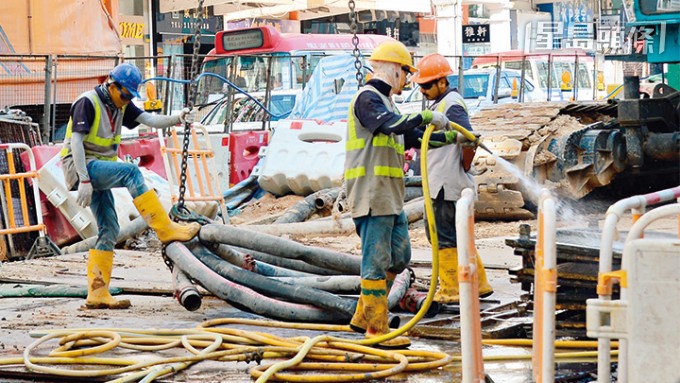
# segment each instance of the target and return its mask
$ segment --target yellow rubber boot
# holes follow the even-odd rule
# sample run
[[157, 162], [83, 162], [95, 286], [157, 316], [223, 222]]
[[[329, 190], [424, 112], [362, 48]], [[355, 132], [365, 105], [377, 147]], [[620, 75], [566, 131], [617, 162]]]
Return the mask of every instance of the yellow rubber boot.
[[[434, 297], [434, 300], [443, 304], [455, 304], [459, 303], [459, 287], [457, 271], [458, 263], [458, 255], [457, 248], [449, 248], [439, 250], [439, 281], [440, 283], [439, 288]], [[482, 298], [490, 296], [493, 292], [493, 288], [489, 284], [484, 266], [478, 252], [476, 252], [476, 261], [479, 292], [479, 296]]]
[[156, 233], [159, 239], [163, 243], [167, 243], [175, 241], [185, 242], [190, 240], [195, 237], [200, 229], [201, 225], [197, 223], [183, 224], [177, 223], [172, 221], [163, 207], [154, 190], [150, 190], [135, 198], [133, 202], [135, 206], [147, 223]]
[[479, 297], [483, 298], [487, 297], [493, 294], [493, 289], [489, 283], [487, 277], [485, 269], [480, 256], [478, 252], [476, 252], [476, 259], [477, 273], [479, 289]]
[[[386, 280], [366, 280], [362, 279], [361, 284], [362, 289], [361, 294], [363, 297], [363, 310], [367, 323], [365, 336], [370, 339], [384, 335], [390, 332], [388, 324], [388, 310]], [[409, 347], [411, 343], [408, 338], [401, 336], [373, 345], [376, 347], [390, 349], [401, 349]]]
[[359, 333], [364, 334], [368, 326], [368, 322], [365, 315], [364, 309], [363, 298], [364, 300], [363, 294], [361, 294], [358, 301], [354, 314], [351, 320], [349, 325], [352, 330]]
[[457, 272], [458, 264], [458, 255], [457, 248], [447, 248], [439, 250], [439, 285], [434, 297], [434, 301], [444, 304], [454, 304], [459, 302], [459, 285]]
[[130, 300], [116, 300], [110, 295], [109, 286], [113, 263], [113, 251], [107, 251], [92, 249], [89, 252], [87, 268], [88, 284], [88, 295], [86, 301], [85, 308], [92, 309], [128, 309], [131, 305]]

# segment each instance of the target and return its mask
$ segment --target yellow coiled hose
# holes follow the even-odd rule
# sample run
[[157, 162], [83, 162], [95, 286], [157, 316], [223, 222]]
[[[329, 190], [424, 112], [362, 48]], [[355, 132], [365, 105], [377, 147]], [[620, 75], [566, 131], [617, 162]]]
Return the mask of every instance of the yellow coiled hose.
[[[0, 359], [0, 365], [23, 365], [29, 370], [57, 376], [74, 377], [97, 377], [127, 374], [110, 382], [151, 382], [158, 377], [176, 373], [204, 360], [232, 362], [247, 362], [273, 359], [292, 358], [275, 364], [264, 364], [250, 369], [250, 374], [260, 382], [271, 380], [298, 382], [350, 382], [385, 378], [402, 372], [435, 369], [453, 362], [460, 362], [460, 357], [441, 352], [418, 350], [403, 350], [389, 351], [368, 347], [404, 334], [423, 318], [431, 304], [438, 281], [438, 240], [429, 188], [427, 165], [428, 143], [435, 126], [429, 125], [422, 140], [421, 163], [425, 207], [432, 248], [432, 275], [426, 300], [416, 315], [402, 327], [382, 336], [369, 339], [349, 339], [322, 334], [313, 338], [303, 337], [284, 338], [264, 332], [255, 332], [219, 326], [228, 325], [243, 325], [334, 332], [352, 332], [347, 326], [277, 322], [264, 320], [225, 318], [206, 321], [194, 329], [143, 330], [127, 328], [51, 330], [30, 333], [32, 337], [39, 338], [25, 349], [22, 357]], [[152, 359], [146, 355], [121, 358], [93, 356], [120, 348], [145, 353], [173, 349], [183, 347], [187, 352], [186, 356], [164, 357], [157, 354]], [[59, 339], [59, 346], [46, 357], [31, 356], [38, 347], [54, 339]], [[530, 355], [494, 355], [483, 357], [486, 362], [499, 362], [530, 359]], [[530, 339], [485, 341], [486, 345], [531, 346]], [[596, 348], [596, 342], [557, 342], [556, 348]], [[570, 352], [557, 354], [556, 358], [596, 358], [596, 352]], [[54, 365], [85, 365], [110, 366], [104, 369], [65, 370]], [[284, 370], [334, 372], [326, 374], [303, 374], [283, 373]]]

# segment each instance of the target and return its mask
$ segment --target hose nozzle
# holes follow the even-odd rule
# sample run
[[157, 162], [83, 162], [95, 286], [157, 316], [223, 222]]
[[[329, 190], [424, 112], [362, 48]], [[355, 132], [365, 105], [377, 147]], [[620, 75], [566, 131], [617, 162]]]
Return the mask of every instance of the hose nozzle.
[[453, 129], [464, 135], [468, 140], [472, 142], [477, 146], [483, 149], [492, 155], [494, 154], [488, 147], [481, 142], [481, 137], [476, 136], [471, 132], [460, 125], [454, 122], [449, 122]]

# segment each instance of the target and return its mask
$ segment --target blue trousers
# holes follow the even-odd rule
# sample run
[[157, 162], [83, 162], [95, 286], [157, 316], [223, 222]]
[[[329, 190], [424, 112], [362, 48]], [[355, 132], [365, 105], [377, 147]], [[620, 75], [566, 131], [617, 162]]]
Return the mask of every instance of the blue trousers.
[[407, 217], [403, 211], [398, 215], [376, 216], [366, 216], [353, 219], [357, 233], [361, 237], [362, 251], [361, 279], [376, 280], [386, 279], [386, 272], [401, 273], [408, 265], [411, 258], [411, 250]]
[[132, 197], [135, 198], [147, 191], [143, 176], [137, 166], [129, 163], [99, 160], [93, 160], [86, 165], [93, 189], [92, 199], [90, 208], [96, 218], [98, 227], [98, 236], [95, 249], [99, 250], [110, 251], [114, 249], [120, 229], [115, 208], [115, 202], [111, 189], [117, 187], [124, 187], [128, 189]]
[[[457, 248], [457, 235], [455, 222], [456, 210], [456, 201], [449, 201], [444, 199], [444, 189], [442, 188], [433, 202], [434, 218], [435, 218], [439, 248], [440, 249], [453, 248]], [[424, 217], [425, 230], [428, 241], [431, 241], [430, 236], [427, 214]]]

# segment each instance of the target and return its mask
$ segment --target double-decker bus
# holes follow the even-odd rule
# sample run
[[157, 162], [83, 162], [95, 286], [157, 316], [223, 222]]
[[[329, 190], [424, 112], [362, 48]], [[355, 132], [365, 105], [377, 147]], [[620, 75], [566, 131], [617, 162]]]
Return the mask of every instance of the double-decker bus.
[[[203, 63], [202, 72], [214, 73], [224, 77], [247, 92], [258, 92], [267, 90], [269, 78], [269, 89], [302, 89], [321, 57], [341, 53], [351, 53], [354, 49], [353, 34], [315, 34], [281, 33], [271, 26], [263, 26], [241, 29], [221, 31], [215, 35], [215, 48], [208, 53]], [[391, 38], [383, 35], [361, 34], [358, 36], [358, 47], [362, 56], [367, 56], [378, 44]], [[201, 82], [201, 89], [204, 96], [214, 97], [223, 92], [223, 83], [217, 79], [204, 77]]]

